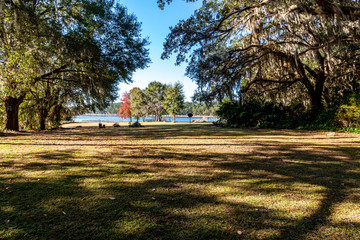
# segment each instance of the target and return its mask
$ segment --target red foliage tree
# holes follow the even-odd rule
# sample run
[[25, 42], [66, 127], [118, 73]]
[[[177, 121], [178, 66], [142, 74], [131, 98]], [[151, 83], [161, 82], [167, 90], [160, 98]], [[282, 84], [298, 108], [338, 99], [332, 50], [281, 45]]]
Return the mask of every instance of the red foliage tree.
[[121, 101], [122, 101], [119, 112], [116, 114], [120, 117], [124, 119], [125, 118], [130, 118], [130, 124], [132, 121], [131, 109], [130, 98], [130, 94], [129, 92], [125, 92], [122, 97]]

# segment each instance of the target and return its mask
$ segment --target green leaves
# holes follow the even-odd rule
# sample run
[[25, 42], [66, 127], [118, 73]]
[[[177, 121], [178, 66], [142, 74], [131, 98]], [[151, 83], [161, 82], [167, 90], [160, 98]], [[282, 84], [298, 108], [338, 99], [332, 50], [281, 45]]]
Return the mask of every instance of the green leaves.
[[188, 19], [180, 22], [172, 29], [165, 42], [162, 58], [168, 58], [173, 54], [177, 55], [176, 64], [189, 61], [187, 75], [198, 84], [199, 88], [196, 94], [198, 99], [210, 101], [227, 97], [232, 101], [241, 101], [245, 98], [253, 98], [258, 101], [263, 98], [278, 104], [301, 104], [316, 114], [324, 108], [323, 102], [329, 102], [342, 97], [342, 92], [354, 89], [350, 82], [356, 75], [356, 67], [359, 63], [358, 52], [360, 29], [353, 19], [359, 18], [354, 11], [360, 9], [360, 4], [355, 1], [252, 1], [211, 0], [203, 2], [203, 6]]
[[174, 115], [180, 112], [184, 107], [184, 100], [183, 85], [178, 82], [171, 86], [171, 85], [166, 88], [164, 93], [165, 93], [163, 104], [164, 109], [169, 113], [169, 114]]
[[148, 52], [146, 48], [147, 41], [141, 37], [139, 24], [134, 16], [127, 13], [125, 8], [111, 0], [83, 0], [79, 1], [69, 0], [45, 0], [39, 1], [16, 2], [12, 4], [1, 2], [0, 7], [0, 35], [0, 69], [2, 73], [0, 77], [1, 95], [5, 96], [18, 95], [23, 92], [30, 93], [32, 98], [28, 99], [34, 107], [42, 103], [47, 99], [54, 99], [55, 103], [47, 104], [41, 108], [49, 112], [54, 105], [72, 106], [75, 113], [76, 109], [86, 109], [103, 108], [117, 97], [117, 86], [119, 82], [131, 82], [132, 73], [137, 69], [146, 67], [149, 61]]

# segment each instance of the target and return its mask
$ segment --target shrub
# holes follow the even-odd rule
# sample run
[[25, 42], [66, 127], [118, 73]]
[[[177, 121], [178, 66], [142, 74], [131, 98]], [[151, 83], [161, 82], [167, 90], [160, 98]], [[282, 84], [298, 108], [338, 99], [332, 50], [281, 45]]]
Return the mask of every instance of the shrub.
[[306, 109], [301, 105], [295, 105], [283, 106], [283, 105], [270, 102], [249, 101], [241, 104], [237, 103], [225, 103], [221, 105], [217, 113], [220, 118], [219, 124], [230, 127], [249, 127], [272, 128], [297, 129], [311, 129], [334, 130], [335, 128], [334, 122], [336, 109], [331, 109], [324, 111], [315, 117], [312, 115], [307, 113]]
[[352, 95], [349, 99], [348, 104], [344, 104], [339, 107], [336, 112], [335, 120], [339, 128], [359, 128], [360, 126], [360, 103], [359, 96], [357, 95]]
[[299, 119], [298, 113], [299, 106], [290, 106], [286, 107], [269, 102], [261, 102], [252, 100], [241, 104], [232, 102], [228, 103], [223, 103], [217, 112], [217, 114], [220, 118], [219, 124], [220, 122], [225, 123], [226, 126], [250, 127], [273, 128], [292, 128], [296, 126], [296, 119]]

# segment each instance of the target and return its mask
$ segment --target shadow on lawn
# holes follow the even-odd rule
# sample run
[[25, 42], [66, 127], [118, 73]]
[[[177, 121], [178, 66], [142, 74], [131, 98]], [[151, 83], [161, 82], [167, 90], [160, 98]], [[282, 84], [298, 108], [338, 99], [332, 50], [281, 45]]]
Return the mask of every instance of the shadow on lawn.
[[[271, 177], [266, 181], [261, 181], [249, 186], [248, 190], [266, 194], [276, 192], [280, 193], [284, 191], [283, 186], [289, 186], [296, 183], [305, 183], [317, 186], [325, 187], [322, 200], [316, 211], [309, 216], [282, 228], [280, 236], [275, 239], [305, 239], [307, 234], [314, 232], [322, 226], [329, 224], [328, 220], [334, 207], [345, 200], [348, 196], [349, 190], [358, 188], [360, 176], [359, 172], [351, 172], [351, 170], [359, 170], [360, 166], [358, 159], [360, 159], [359, 149], [342, 149], [341, 154], [347, 155], [349, 161], [341, 161], [328, 155], [320, 155], [314, 150], [299, 150], [293, 145], [284, 145], [270, 149], [267, 144], [262, 151], [275, 150], [279, 152], [277, 155], [263, 160], [253, 160], [253, 155], [232, 156], [232, 160], [214, 164], [215, 166], [226, 169], [234, 173], [241, 171], [246, 172], [256, 170], [267, 172], [264, 177]], [[262, 188], [262, 184], [272, 184], [281, 188], [273, 188], [270, 190], [266, 188]], [[354, 222], [348, 223], [347, 227], [353, 226], [360, 230], [360, 222]], [[299, 160], [293, 163], [281, 161], [287, 157]], [[281, 175], [281, 178], [272, 178], [272, 174]], [[241, 161], [233, 161], [240, 156]], [[335, 149], [328, 149], [329, 153]], [[295, 195], [290, 197], [297, 198]], [[351, 201], [355, 203], [360, 201]]]
[[[333, 207], [347, 199], [351, 190], [359, 186], [359, 166], [360, 153], [358, 148], [339, 147], [335, 149], [326, 146], [303, 150], [296, 144], [276, 144], [266, 141], [258, 144], [255, 151], [223, 154], [209, 151], [205, 154], [201, 149], [185, 152], [170, 147], [166, 152], [163, 146], [148, 145], [141, 147], [114, 149], [112, 154], [91, 156], [92, 162], [77, 159], [74, 150], [34, 153], [33, 157], [42, 161], [19, 165], [5, 162], [2, 167], [11, 168], [14, 175], [19, 171], [47, 170], [58, 171], [57, 175], [49, 179], [45, 176], [40, 179], [20, 177], [13, 180], [0, 178], [3, 192], [0, 196], [0, 238], [3, 233], [6, 239], [94, 239], [294, 239], [304, 239], [323, 226], [331, 226], [343, 229], [360, 228], [360, 223], [338, 224], [328, 223]], [[277, 210], [243, 202], [235, 202], [224, 199], [221, 193], [209, 193], [203, 189], [209, 184], [220, 185], [233, 181], [252, 180], [249, 184], [233, 189], [263, 195], [284, 192], [284, 198], [297, 198], [296, 194], [284, 188], [297, 183], [314, 185], [324, 188], [321, 202], [316, 210], [309, 215], [298, 220], [288, 218]], [[94, 129], [86, 129], [85, 133], [78, 131], [72, 133], [66, 132], [67, 136], [87, 136]], [[202, 136], [201, 132], [197, 134], [175, 130], [176, 136]], [[83, 171], [76, 174], [67, 175], [67, 170], [74, 167]], [[105, 132], [97, 131], [88, 137], [101, 137]], [[158, 137], [165, 133], [174, 134], [170, 131], [163, 130], [153, 134]], [[135, 137], [153, 139], [152, 135], [141, 136], [137, 131]], [[216, 132], [220, 136], [237, 135], [234, 131], [223, 134]], [[342, 161], [332, 155], [336, 153], [343, 156]], [[194, 172], [185, 172], [186, 168], [194, 168]], [[127, 136], [132, 136], [133, 132], [127, 132]], [[270, 190], [267, 184], [274, 186]], [[110, 168], [105, 162], [111, 163]], [[259, 134], [265, 136], [265, 131]], [[9, 231], [12, 235], [6, 236]]]

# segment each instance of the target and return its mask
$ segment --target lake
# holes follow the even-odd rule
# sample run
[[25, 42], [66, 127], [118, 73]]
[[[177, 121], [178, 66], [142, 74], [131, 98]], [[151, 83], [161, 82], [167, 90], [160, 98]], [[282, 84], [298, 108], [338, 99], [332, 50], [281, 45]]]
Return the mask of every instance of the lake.
[[[74, 117], [74, 121], [77, 122], [129, 122], [129, 118], [124, 119], [119, 117], [116, 115], [102, 115], [98, 114], [100, 115], [81, 115]], [[218, 118], [214, 117], [205, 116], [203, 117], [199, 117], [195, 116], [197, 117], [192, 117], [191, 120], [204, 119], [209, 122], [214, 122], [218, 120]], [[175, 118], [176, 123], [177, 122], [190, 122], [190, 117], [180, 116]], [[163, 118], [166, 122], [170, 122], [174, 119], [173, 118], [168, 116], [164, 116]], [[154, 119], [150, 116], [149, 116], [145, 118], [145, 122], [150, 122]], [[141, 119], [140, 117], [139, 122], [143, 122], [143, 121], [142, 117]], [[136, 121], [135, 117], [134, 119], [133, 117], [133, 122]]]

